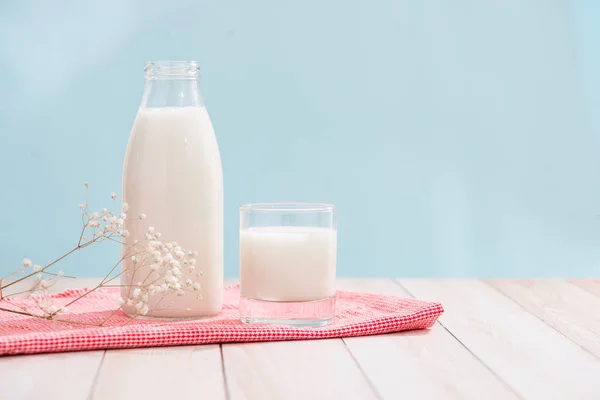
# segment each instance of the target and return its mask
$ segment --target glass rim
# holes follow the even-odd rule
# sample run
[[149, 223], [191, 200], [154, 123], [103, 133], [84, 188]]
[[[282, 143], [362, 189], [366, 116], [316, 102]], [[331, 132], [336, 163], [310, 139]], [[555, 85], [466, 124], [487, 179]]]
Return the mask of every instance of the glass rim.
[[270, 212], [333, 212], [337, 209], [333, 204], [309, 202], [264, 202], [262, 203], [251, 203], [240, 206], [240, 211], [243, 212], [251, 211]]

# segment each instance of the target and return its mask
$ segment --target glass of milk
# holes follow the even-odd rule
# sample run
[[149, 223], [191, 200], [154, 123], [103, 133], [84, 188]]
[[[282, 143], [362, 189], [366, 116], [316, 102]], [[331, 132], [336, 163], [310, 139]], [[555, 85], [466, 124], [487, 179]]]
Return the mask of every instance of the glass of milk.
[[241, 287], [240, 312], [242, 323], [269, 323], [302, 326], [322, 326], [328, 324], [334, 318], [335, 302], [335, 287], [337, 240], [336, 213], [334, 205], [314, 203], [263, 203], [245, 205], [240, 208], [240, 265]]

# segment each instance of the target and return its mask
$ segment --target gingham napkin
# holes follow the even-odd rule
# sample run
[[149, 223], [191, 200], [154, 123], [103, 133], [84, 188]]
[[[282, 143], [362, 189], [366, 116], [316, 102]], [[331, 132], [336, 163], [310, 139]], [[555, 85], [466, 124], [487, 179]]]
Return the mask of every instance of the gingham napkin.
[[[144, 347], [206, 344], [213, 343], [269, 341], [286, 340], [335, 338], [381, 334], [406, 330], [430, 328], [444, 311], [440, 303], [384, 295], [337, 291], [336, 317], [330, 325], [317, 328], [299, 328], [277, 325], [247, 325], [240, 322], [238, 309], [239, 285], [225, 286], [223, 311], [216, 317], [203, 320], [179, 321], [132, 320], [123, 313], [118, 311], [103, 328], [89, 325], [103, 320], [114, 311], [120, 291], [116, 288], [108, 288], [95, 291], [70, 306], [67, 314], [60, 316], [80, 324], [46, 321], [31, 317], [0, 311], [0, 355]], [[72, 289], [53, 296], [58, 304], [65, 304], [88, 290], [86, 289]], [[16, 306], [32, 300], [19, 298], [4, 300]]]

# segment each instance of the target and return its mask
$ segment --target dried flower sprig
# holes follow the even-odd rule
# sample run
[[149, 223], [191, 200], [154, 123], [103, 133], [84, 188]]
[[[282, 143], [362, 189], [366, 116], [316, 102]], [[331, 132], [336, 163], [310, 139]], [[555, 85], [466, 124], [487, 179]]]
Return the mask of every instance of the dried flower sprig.
[[[192, 293], [199, 298], [200, 283], [195, 278], [200, 278], [202, 271], [196, 271], [196, 260], [197, 252], [184, 249], [176, 242], [161, 242], [161, 233], [156, 231], [154, 227], [149, 227], [143, 237], [129, 242], [130, 232], [123, 227], [128, 219], [129, 204], [123, 202], [120, 213], [114, 213], [106, 208], [93, 212], [89, 208], [88, 192], [89, 184], [85, 181], [86, 195], [85, 203], [80, 203], [82, 227], [77, 244], [74, 248], [43, 267], [34, 263], [28, 258], [23, 259], [19, 268], [0, 280], [0, 311], [16, 313], [49, 320], [78, 323], [57, 317], [68, 312], [68, 307], [98, 289], [106, 287], [121, 287], [124, 296], [118, 299], [115, 310], [105, 319], [96, 325], [102, 326], [117, 312], [127, 306], [128, 314], [134, 317], [146, 315], [152, 310], [157, 310], [162, 301], [169, 295], [183, 296]], [[51, 267], [75, 252], [98, 242], [112, 241], [124, 245], [121, 257], [112, 267], [99, 284], [66, 304], [56, 304], [49, 291], [59, 279], [74, 278], [66, 275], [61, 270], [51, 271]], [[13, 302], [7, 304], [5, 299], [19, 295], [25, 295], [34, 299], [35, 307], [20, 306], [16, 309]], [[31, 286], [24, 290], [8, 293], [8, 289], [20, 283], [30, 282], [33, 278]], [[123, 276], [122, 281], [130, 284], [115, 284], [114, 281]], [[134, 218], [141, 220], [147, 219], [143, 213]], [[110, 198], [116, 201], [116, 193], [110, 193]]]

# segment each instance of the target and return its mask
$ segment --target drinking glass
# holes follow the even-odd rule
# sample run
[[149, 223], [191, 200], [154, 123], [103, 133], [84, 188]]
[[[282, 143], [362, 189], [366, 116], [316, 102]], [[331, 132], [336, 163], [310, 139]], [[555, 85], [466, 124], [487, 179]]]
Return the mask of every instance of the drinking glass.
[[322, 326], [328, 324], [334, 318], [335, 304], [335, 287], [337, 240], [336, 213], [334, 205], [315, 203], [262, 203], [245, 205], [240, 208], [240, 265], [241, 287], [240, 312], [242, 323], [268, 323], [301, 326]]

